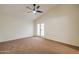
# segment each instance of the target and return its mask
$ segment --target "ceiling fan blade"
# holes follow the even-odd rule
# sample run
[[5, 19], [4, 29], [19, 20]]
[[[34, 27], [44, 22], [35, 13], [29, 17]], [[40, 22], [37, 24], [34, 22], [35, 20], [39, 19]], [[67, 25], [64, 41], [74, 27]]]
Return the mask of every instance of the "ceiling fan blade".
[[41, 6], [37, 6], [37, 10], [39, 7]]
[[43, 11], [36, 10], [38, 11], [35, 12], [43, 13]]
[[27, 8], [31, 10], [33, 9], [29, 7], [25, 7]]
[[29, 13], [33, 11], [31, 11], [26, 12]]

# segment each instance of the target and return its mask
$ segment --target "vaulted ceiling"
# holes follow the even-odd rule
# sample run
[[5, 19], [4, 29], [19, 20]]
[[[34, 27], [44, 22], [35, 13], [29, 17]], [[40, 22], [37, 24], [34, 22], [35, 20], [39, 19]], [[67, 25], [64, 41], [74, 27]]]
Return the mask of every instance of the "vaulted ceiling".
[[57, 5], [51, 4], [38, 4], [42, 7], [38, 8], [43, 11], [43, 13], [39, 13], [35, 14], [31, 12], [32, 13], [27, 13], [29, 10], [30, 12], [30, 10], [26, 8], [28, 6], [32, 8], [33, 8], [32, 4], [4, 4], [0, 5], [0, 16], [8, 17], [6, 16], [13, 17], [18, 17], [16, 18], [20, 19], [33, 20], [46, 13], [47, 12], [49, 12], [47, 11], [54, 7]]

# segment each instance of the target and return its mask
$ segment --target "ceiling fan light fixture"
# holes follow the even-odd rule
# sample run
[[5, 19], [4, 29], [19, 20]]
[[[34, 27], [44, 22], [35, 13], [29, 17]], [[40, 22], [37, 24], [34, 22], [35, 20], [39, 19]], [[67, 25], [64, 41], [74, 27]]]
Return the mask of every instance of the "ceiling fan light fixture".
[[[26, 8], [30, 9], [32, 13], [37, 14], [35, 13], [40, 13], [44, 12], [39, 10], [40, 6], [38, 4], [38, 6], [35, 4], [33, 4], [33, 8], [31, 8], [27, 6]], [[29, 11], [28, 13], [30, 13]]]
[[36, 12], [37, 11], [33, 11], [34, 15]]

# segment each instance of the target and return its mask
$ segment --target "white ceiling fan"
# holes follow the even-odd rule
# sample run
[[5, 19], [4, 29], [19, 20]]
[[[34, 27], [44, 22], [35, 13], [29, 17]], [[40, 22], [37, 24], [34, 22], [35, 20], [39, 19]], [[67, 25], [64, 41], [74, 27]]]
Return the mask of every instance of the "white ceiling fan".
[[26, 12], [29, 13], [33, 12], [34, 14], [37, 13], [43, 13], [43, 11], [39, 10], [40, 6], [38, 4], [38, 6], [35, 4], [33, 4], [33, 8], [31, 8], [27, 6], [26, 9], [27, 7], [30, 11], [31, 9], [31, 11]]

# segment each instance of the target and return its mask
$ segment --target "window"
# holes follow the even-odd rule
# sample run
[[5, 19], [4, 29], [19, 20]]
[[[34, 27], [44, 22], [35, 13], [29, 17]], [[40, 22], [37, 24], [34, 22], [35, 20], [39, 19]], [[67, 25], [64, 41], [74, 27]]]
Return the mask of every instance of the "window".
[[41, 23], [41, 31], [40, 29], [41, 33], [41, 36], [44, 36], [44, 23]]
[[44, 36], [44, 23], [40, 23], [42, 24], [37, 24], [37, 35], [40, 36]]
[[40, 36], [40, 24], [37, 24], [37, 35]]

